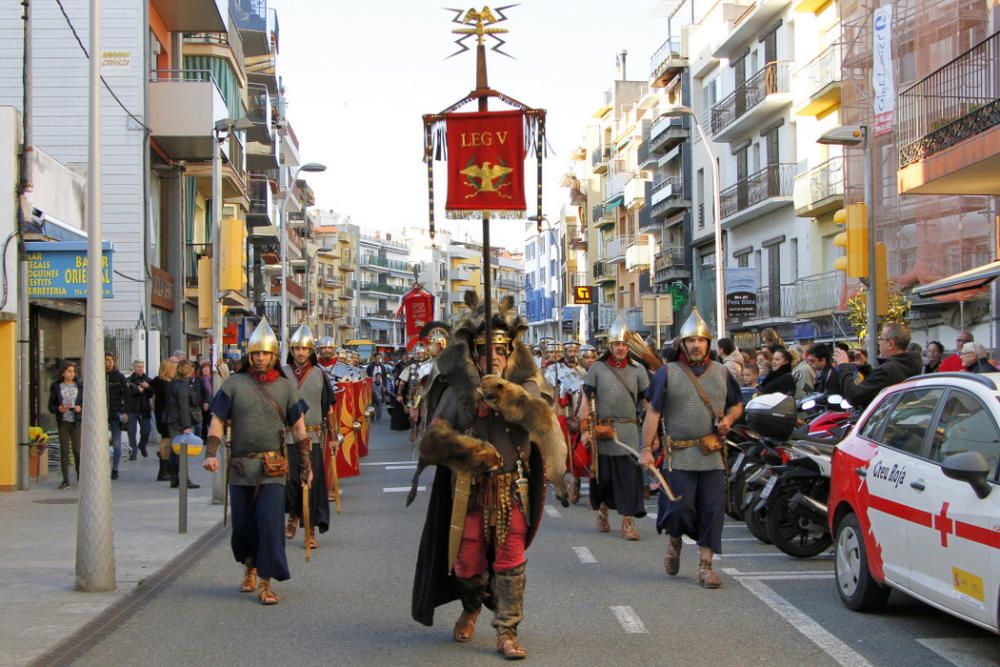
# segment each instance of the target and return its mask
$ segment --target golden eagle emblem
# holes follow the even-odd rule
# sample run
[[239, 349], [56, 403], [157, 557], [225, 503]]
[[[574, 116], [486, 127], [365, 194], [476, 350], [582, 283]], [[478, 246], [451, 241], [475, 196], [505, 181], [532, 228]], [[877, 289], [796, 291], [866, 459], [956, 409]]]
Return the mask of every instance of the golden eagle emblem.
[[473, 193], [465, 196], [466, 199], [475, 197], [482, 192], [494, 192], [502, 198], [511, 199], [511, 195], [503, 194], [502, 188], [510, 186], [509, 175], [513, 169], [502, 164], [494, 164], [489, 161], [483, 162], [481, 166], [475, 164], [471, 159], [468, 166], [459, 172], [466, 177], [465, 185], [474, 189]]

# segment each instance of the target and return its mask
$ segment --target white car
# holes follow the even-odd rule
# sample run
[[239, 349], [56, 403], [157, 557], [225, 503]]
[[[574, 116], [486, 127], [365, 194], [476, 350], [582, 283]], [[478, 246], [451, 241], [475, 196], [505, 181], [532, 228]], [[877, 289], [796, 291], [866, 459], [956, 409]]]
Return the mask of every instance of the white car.
[[848, 608], [861, 611], [883, 606], [891, 588], [903, 591], [937, 608], [989, 630], [1000, 632], [1000, 390], [1000, 374], [941, 373], [915, 377], [884, 390], [868, 407], [851, 433], [839, 444], [834, 454], [828, 516], [836, 550], [835, 567], [839, 594]]

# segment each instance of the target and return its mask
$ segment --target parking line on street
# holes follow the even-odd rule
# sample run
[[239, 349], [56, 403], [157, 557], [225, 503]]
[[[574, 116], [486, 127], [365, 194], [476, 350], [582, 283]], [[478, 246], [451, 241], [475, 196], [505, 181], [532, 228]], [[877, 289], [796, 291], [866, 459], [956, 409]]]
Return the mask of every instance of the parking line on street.
[[833, 572], [829, 570], [784, 570], [762, 571], [755, 571], [745, 572], [735, 568], [726, 567], [722, 569], [725, 574], [734, 577], [750, 577], [755, 578], [767, 576], [776, 576], [791, 577], [799, 575], [833, 575]]
[[611, 606], [610, 609], [626, 633], [635, 634], [640, 634], [647, 633], [647, 629], [641, 620], [635, 612], [630, 606]]
[[[766, 557], [783, 558], [791, 560], [793, 557], [781, 552], [764, 552], [760, 553], [736, 553], [732, 554], [726, 553], [723, 555], [727, 558], [749, 558]], [[812, 558], [812, 560], [829, 560], [833, 558], [833, 552], [828, 552]]]
[[[384, 493], [400, 493], [409, 492], [411, 487], [407, 486], [401, 487], [384, 487], [383, 490]], [[426, 486], [418, 486], [417, 489], [418, 492], [426, 491]]]
[[384, 468], [387, 470], [415, 470], [417, 466], [415, 463], [410, 465], [388, 465]]
[[754, 537], [735, 537], [731, 538], [722, 538], [722, 542], [759, 542], [758, 538]]
[[554, 507], [550, 505], [545, 505], [545, 511], [548, 516], [555, 518], [560, 518], [561, 516], [560, 512]]
[[381, 466], [394, 465], [415, 464], [414, 460], [405, 460], [401, 461], [364, 461], [360, 462], [360, 466]]
[[928, 638], [915, 640], [921, 645], [958, 667], [990, 667], [996, 665], [996, 648], [995, 639], [947, 638]]
[[597, 560], [589, 549], [589, 548], [582, 546], [575, 546], [571, 548], [577, 556], [581, 563], [596, 563]]
[[736, 580], [748, 590], [839, 664], [845, 667], [872, 667], [871, 663], [831, 633], [768, 586], [755, 578], [740, 577]]

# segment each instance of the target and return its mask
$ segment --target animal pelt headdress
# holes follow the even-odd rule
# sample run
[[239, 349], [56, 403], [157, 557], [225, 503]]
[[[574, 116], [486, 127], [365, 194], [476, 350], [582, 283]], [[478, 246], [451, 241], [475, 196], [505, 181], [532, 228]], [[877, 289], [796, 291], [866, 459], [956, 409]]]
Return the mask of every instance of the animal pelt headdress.
[[[526, 429], [542, 454], [547, 476], [556, 488], [556, 496], [563, 500], [566, 496], [565, 469], [567, 446], [556, 416], [551, 409], [553, 392], [544, 379], [528, 347], [519, 339], [528, 327], [518, 313], [512, 297], [505, 297], [492, 317], [493, 345], [506, 344], [509, 350], [506, 368], [502, 378], [489, 376], [485, 384], [481, 381], [475, 357], [477, 348], [485, 345], [485, 309], [475, 292], [470, 290], [464, 295], [468, 313], [455, 329], [452, 341], [436, 360], [437, 370], [442, 379], [455, 390], [463, 409], [475, 412], [475, 398], [480, 397], [509, 422], [516, 423]], [[439, 428], [425, 433], [418, 446], [421, 457], [407, 503], [412, 502], [420, 472], [429, 464], [445, 465], [461, 471], [465, 462], [489, 460], [489, 456], [470, 450], [479, 447], [492, 449], [492, 445], [473, 438], [448, 437], [448, 433]], [[529, 381], [535, 381], [544, 398], [534, 398], [520, 386]], [[437, 400], [428, 400], [428, 406], [434, 405]]]

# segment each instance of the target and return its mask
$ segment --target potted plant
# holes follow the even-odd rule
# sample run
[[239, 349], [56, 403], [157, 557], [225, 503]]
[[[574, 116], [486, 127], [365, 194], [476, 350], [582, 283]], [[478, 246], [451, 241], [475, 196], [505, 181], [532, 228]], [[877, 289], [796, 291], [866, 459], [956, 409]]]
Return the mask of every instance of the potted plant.
[[40, 476], [40, 464], [41, 458], [48, 444], [48, 435], [41, 427], [35, 426], [31, 426], [28, 431], [29, 449], [29, 477], [36, 479]]

